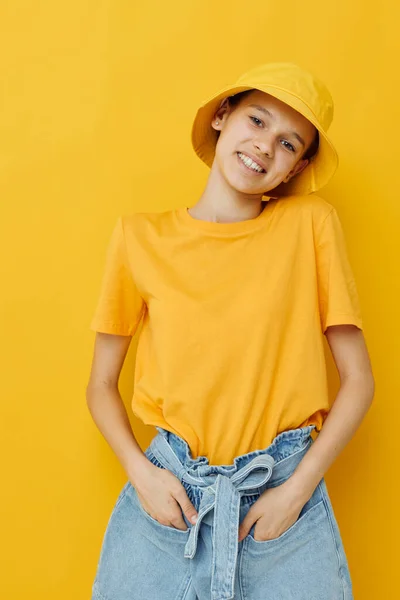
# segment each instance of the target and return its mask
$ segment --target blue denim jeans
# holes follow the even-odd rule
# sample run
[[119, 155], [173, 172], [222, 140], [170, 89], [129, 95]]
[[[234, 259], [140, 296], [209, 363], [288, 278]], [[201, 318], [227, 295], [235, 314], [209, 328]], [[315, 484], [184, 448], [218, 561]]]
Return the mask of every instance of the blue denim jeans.
[[198, 522], [193, 526], [182, 512], [187, 529], [183, 530], [161, 524], [144, 510], [130, 481], [124, 485], [111, 514], [104, 537], [92, 592], [92, 600], [353, 600], [352, 585], [346, 555], [324, 478], [318, 483], [313, 494], [303, 507], [296, 521], [277, 538], [261, 541], [254, 538], [255, 523], [245, 538], [238, 543], [238, 526], [250, 508], [266, 489], [280, 485], [289, 478], [314, 441], [311, 436], [312, 426], [280, 432], [268, 447], [236, 457], [231, 465], [210, 465], [205, 455], [193, 459], [188, 445], [184, 439], [160, 427], [144, 454], [157, 467], [171, 470], [180, 480], [198, 513]]

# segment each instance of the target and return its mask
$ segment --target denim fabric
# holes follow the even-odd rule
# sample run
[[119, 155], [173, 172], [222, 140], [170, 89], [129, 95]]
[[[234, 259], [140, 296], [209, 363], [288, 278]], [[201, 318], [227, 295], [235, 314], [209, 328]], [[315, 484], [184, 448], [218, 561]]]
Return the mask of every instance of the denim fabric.
[[144, 510], [130, 481], [124, 486], [112, 511], [104, 537], [92, 593], [92, 600], [253, 600], [353, 600], [352, 585], [346, 556], [324, 477], [318, 484], [312, 496], [304, 505], [296, 522], [277, 538], [261, 541], [254, 539], [254, 524], [243, 541], [238, 542], [238, 525], [265, 489], [279, 485], [289, 478], [313, 442], [311, 426], [281, 432], [266, 449], [258, 450], [236, 457], [231, 465], [210, 465], [206, 456], [192, 458], [188, 444], [180, 437], [160, 427], [144, 454], [157, 467], [171, 470], [180, 480], [199, 515], [196, 525], [192, 525], [182, 512], [187, 527], [185, 531], [161, 524]]

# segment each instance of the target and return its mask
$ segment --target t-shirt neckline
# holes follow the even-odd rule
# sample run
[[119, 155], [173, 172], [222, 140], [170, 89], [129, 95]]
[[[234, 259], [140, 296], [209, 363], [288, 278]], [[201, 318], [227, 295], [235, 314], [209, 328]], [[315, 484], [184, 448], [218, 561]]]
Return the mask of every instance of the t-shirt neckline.
[[215, 222], [194, 218], [188, 211], [189, 207], [183, 206], [175, 209], [176, 216], [180, 222], [193, 229], [206, 232], [224, 233], [226, 234], [248, 232], [256, 230], [263, 226], [270, 215], [276, 202], [273, 198], [265, 202], [265, 206], [262, 212], [254, 218], [233, 222]]

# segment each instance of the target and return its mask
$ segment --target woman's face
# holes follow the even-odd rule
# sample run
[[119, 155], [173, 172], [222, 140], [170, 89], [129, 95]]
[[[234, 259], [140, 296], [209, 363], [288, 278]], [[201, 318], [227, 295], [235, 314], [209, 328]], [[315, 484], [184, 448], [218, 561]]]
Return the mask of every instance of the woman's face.
[[[262, 196], [276, 187], [283, 181], [287, 182], [307, 166], [308, 161], [301, 158], [315, 137], [316, 129], [308, 120], [295, 110], [276, 98], [258, 90], [254, 90], [243, 98], [237, 107], [231, 107], [226, 99], [214, 116], [212, 123], [213, 128], [221, 131], [216, 147], [215, 160], [220, 171], [228, 183], [237, 191], [247, 194]], [[260, 174], [242, 163], [238, 153], [252, 158], [264, 169]]]

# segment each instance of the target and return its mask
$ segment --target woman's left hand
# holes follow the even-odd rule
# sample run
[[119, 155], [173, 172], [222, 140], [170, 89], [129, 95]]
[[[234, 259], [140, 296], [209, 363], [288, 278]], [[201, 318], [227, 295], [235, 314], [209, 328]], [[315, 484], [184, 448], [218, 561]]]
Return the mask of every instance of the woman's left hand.
[[287, 481], [280, 485], [272, 488], [267, 488], [250, 508], [239, 527], [239, 542], [246, 537], [254, 523], [257, 522], [254, 532], [254, 539], [258, 541], [265, 541], [277, 538], [286, 531], [289, 527], [295, 523], [306, 501], [293, 488]]

